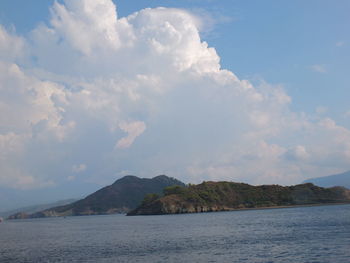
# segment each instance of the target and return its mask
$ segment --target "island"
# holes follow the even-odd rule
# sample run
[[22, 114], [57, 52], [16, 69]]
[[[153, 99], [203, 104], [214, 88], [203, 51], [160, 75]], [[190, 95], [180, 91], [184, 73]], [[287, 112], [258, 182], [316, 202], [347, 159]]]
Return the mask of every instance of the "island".
[[162, 196], [155, 194], [150, 194], [146, 195], [140, 206], [128, 213], [127, 216], [144, 215], [155, 215], [172, 214], [227, 211], [242, 209], [288, 207], [306, 205], [310, 205], [348, 203], [350, 204], [350, 190], [343, 187], [339, 187], [323, 188], [310, 183], [301, 184], [293, 186], [267, 185], [255, 186], [243, 183], [227, 182], [204, 182], [198, 185], [178, 186], [176, 185], [165, 188]]

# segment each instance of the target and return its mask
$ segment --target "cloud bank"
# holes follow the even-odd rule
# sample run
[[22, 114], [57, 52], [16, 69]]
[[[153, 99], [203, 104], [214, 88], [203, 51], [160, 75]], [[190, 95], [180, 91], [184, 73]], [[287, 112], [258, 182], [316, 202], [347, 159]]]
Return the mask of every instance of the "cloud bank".
[[241, 80], [232, 72], [220, 68], [220, 59], [215, 50], [200, 38], [198, 18], [183, 10], [165, 8], [145, 9], [125, 17], [118, 18], [115, 4], [109, 0], [87, 0], [77, 1], [65, 0], [63, 4], [55, 2], [51, 9], [51, 18], [48, 24], [42, 23], [25, 36], [19, 36], [0, 26], [0, 163], [1, 169], [0, 186], [25, 189], [58, 185], [66, 181], [83, 180], [104, 184], [126, 173], [149, 177], [162, 173], [190, 182], [199, 182], [203, 180], [226, 180], [243, 181], [256, 184], [267, 183], [277, 183], [286, 184], [297, 183], [308, 177], [324, 175], [350, 169], [350, 131], [326, 118], [312, 119], [303, 113], [293, 112], [290, 108], [292, 101], [281, 86], [271, 85], [262, 81], [255, 85], [246, 80]]

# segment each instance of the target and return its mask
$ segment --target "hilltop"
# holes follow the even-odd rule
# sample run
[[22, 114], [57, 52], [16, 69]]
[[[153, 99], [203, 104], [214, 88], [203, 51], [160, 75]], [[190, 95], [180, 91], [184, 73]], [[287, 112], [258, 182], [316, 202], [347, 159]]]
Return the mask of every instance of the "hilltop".
[[163, 189], [166, 187], [175, 185], [184, 186], [184, 183], [176, 179], [164, 175], [160, 175], [151, 179], [145, 178], [141, 178], [134, 176], [126, 176], [116, 181], [111, 185], [105, 187], [99, 190], [83, 199], [77, 201], [70, 204], [51, 208], [38, 212], [32, 214], [18, 213], [9, 217], [9, 219], [28, 218], [51, 217], [63, 216], [94, 215], [120, 213], [125, 213], [137, 207], [141, 202], [146, 194], [151, 193], [162, 193]]
[[293, 186], [270, 185], [254, 186], [242, 183], [226, 182], [204, 182], [197, 185], [191, 185], [188, 187], [174, 186], [166, 188], [162, 197], [152, 196], [148, 195], [139, 207], [127, 214], [130, 215], [150, 215], [165, 214], [188, 213], [219, 211], [226, 211], [238, 209], [303, 205], [338, 203], [350, 203], [350, 190], [342, 187], [324, 188], [316, 186], [310, 183]]

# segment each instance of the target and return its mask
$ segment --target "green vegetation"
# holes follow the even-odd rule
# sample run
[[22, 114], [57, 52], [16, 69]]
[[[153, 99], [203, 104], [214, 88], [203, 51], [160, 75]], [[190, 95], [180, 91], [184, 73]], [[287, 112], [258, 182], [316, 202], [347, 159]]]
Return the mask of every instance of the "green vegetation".
[[183, 186], [177, 185], [172, 185], [174, 186], [170, 186], [163, 189], [163, 192], [164, 196], [170, 195], [173, 194], [184, 194], [186, 192], [187, 188]]
[[145, 199], [141, 206], [129, 213], [129, 215], [146, 214], [190, 213], [195, 212], [219, 211], [246, 208], [251, 208], [302, 205], [314, 204], [339, 203], [350, 202], [350, 190], [341, 187], [325, 188], [319, 187], [309, 183], [305, 184], [287, 187], [276, 185], [268, 185], [254, 186], [242, 183], [226, 182], [204, 182], [197, 185], [190, 185], [186, 187], [176, 185], [168, 187], [163, 190], [164, 196], [158, 198]]
[[150, 194], [146, 194], [141, 204], [144, 205], [152, 202], [160, 198], [160, 195], [158, 194], [152, 193], [148, 193]]

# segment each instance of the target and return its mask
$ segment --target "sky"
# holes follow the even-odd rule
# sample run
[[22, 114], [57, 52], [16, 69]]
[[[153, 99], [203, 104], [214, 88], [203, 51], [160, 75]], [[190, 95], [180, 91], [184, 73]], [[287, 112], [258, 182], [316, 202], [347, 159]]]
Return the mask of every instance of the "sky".
[[223, 180], [244, 182], [254, 184], [297, 184], [308, 178], [330, 175], [350, 170], [350, 81], [348, 77], [350, 72], [349, 0], [310, 0], [280, 1], [184, 0], [174, 1], [156, 0], [130, 1], [92, 0], [36, 1], [2, 0], [0, 4], [0, 168], [0, 211], [22, 205], [82, 196], [127, 174], [150, 178], [163, 173], [189, 183], [198, 183], [204, 180]]

